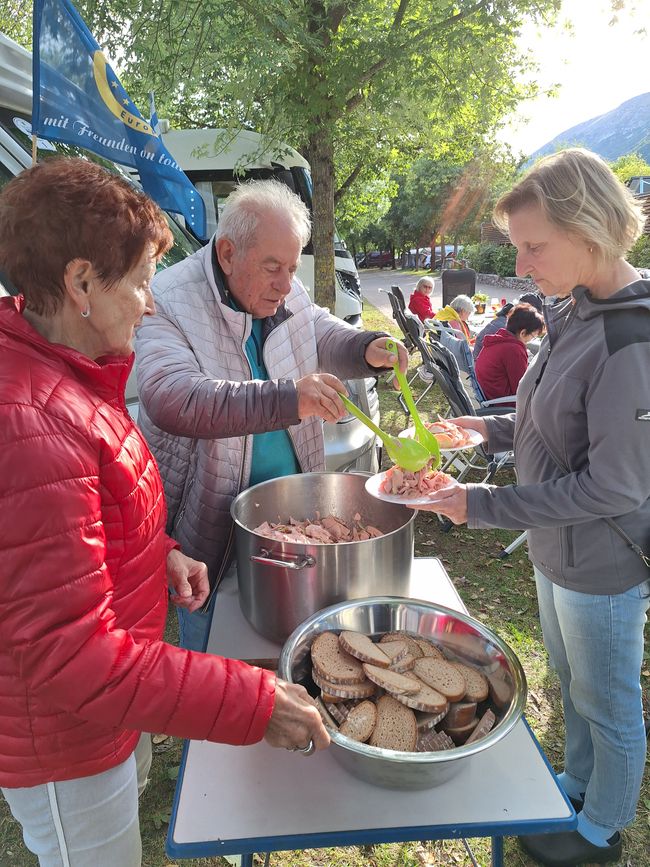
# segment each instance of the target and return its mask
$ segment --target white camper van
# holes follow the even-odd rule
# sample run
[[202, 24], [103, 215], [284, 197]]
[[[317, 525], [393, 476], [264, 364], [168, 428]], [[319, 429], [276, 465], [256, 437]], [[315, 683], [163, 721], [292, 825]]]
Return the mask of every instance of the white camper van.
[[[274, 178], [284, 183], [302, 199], [312, 214], [312, 184], [309, 163], [293, 148], [283, 143], [270, 148], [259, 133], [251, 131], [231, 131], [223, 129], [170, 129], [164, 118], [161, 122], [162, 138], [164, 144], [198, 190], [205, 202], [209, 237], [215, 232], [222, 204], [238, 183], [248, 180]], [[354, 260], [342, 240], [335, 234], [334, 246], [336, 277], [335, 314], [356, 327], [361, 327], [362, 299], [358, 274]], [[311, 242], [303, 249], [298, 276], [313, 299], [314, 273], [313, 249]]]
[[[0, 188], [9, 180], [31, 164], [31, 54], [0, 32]], [[376, 438], [354, 417], [346, 416], [338, 424], [324, 424], [326, 460], [327, 469], [333, 471], [359, 470], [376, 471], [378, 464], [378, 450]], [[175, 243], [162, 260], [159, 267], [167, 267], [200, 249], [200, 243], [178, 223], [174, 217], [167, 215]], [[370, 416], [379, 422], [379, 404], [374, 379], [351, 381], [347, 383], [351, 398]], [[39, 139], [38, 144], [39, 160], [55, 154], [82, 156], [100, 163], [113, 172], [124, 173], [120, 167], [79, 148]], [[127, 407], [137, 420], [138, 398], [133, 374], [127, 384]], [[0, 295], [16, 292], [0, 263]], [[56, 215], [44, 213], [42, 219], [56, 219]]]

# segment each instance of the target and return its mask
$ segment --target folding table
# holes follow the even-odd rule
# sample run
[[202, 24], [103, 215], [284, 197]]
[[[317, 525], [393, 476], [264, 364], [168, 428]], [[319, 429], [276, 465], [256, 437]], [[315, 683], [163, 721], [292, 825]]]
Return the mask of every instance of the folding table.
[[[185, 745], [177, 783], [167, 841], [167, 852], [173, 859], [242, 854], [242, 865], [252, 865], [252, 853], [402, 841], [476, 837], [492, 837], [492, 865], [503, 865], [503, 836], [575, 829], [578, 820], [528, 724], [523, 718], [499, 743], [465, 760], [457, 776], [437, 787], [421, 791], [395, 791], [373, 786], [350, 775], [327, 750], [309, 757], [268, 746], [265, 742], [243, 748], [192, 740]], [[228, 575], [218, 590], [207, 651], [241, 659], [277, 657], [281, 648], [256, 633], [240, 612], [235, 574]], [[462, 611], [467, 611], [439, 559], [417, 557], [413, 562], [409, 595]]]

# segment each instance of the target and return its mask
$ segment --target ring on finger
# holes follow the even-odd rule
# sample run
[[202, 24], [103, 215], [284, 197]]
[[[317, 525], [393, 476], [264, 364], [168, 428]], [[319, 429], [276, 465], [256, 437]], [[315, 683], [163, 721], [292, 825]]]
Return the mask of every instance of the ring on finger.
[[289, 751], [302, 753], [303, 755], [308, 756], [312, 755], [315, 751], [315, 745], [313, 739], [310, 738], [309, 743], [304, 747], [300, 747], [296, 746], [292, 747], [286, 747]]

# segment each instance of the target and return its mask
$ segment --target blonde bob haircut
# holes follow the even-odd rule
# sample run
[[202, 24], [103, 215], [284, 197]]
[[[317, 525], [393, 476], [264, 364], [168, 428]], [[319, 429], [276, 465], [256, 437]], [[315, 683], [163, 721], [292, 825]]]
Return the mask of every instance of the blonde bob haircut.
[[497, 201], [494, 211], [494, 224], [507, 234], [509, 216], [524, 207], [538, 205], [548, 220], [566, 232], [581, 239], [603, 260], [612, 260], [625, 256], [642, 232], [645, 220], [641, 206], [634, 198], [629, 189], [622, 184], [603, 160], [594, 153], [582, 148], [571, 148], [541, 159], [516, 186]]

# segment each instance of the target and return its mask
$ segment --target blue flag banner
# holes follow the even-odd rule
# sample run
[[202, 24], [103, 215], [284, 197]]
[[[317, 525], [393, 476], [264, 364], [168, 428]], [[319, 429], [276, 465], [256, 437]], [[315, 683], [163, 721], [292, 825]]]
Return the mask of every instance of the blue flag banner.
[[156, 111], [155, 104], [154, 92], [152, 90], [149, 94], [149, 102], [150, 118], [149, 122], [154, 131], [158, 135], [160, 135], [160, 126], [158, 116]]
[[127, 94], [83, 20], [69, 0], [34, 0], [33, 76], [33, 132], [48, 139], [80, 146], [112, 161], [138, 170], [143, 189], [165, 210], [182, 214], [197, 236], [204, 239], [206, 231], [205, 205], [200, 195], [163, 144], [153, 126], [144, 119]]

